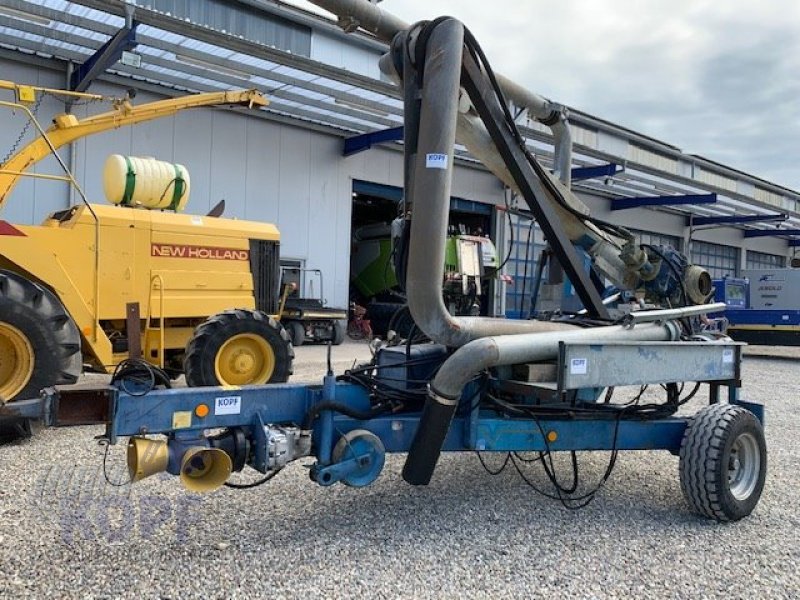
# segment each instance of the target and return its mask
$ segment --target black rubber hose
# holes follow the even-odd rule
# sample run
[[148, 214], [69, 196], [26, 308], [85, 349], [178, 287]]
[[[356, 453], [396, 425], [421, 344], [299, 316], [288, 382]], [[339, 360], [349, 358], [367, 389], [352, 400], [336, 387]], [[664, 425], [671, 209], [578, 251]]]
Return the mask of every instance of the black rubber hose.
[[348, 417], [358, 420], [364, 421], [369, 420], [382, 413], [385, 410], [358, 411], [344, 404], [333, 402], [322, 402], [312, 407], [306, 415], [302, 425], [302, 430], [307, 430], [311, 429], [312, 424], [322, 411], [329, 410], [343, 414]]
[[458, 406], [458, 402], [448, 403], [442, 403], [437, 397], [429, 396], [425, 405], [402, 472], [403, 479], [413, 485], [428, 485], [431, 479], [440, 455], [451, 423]]

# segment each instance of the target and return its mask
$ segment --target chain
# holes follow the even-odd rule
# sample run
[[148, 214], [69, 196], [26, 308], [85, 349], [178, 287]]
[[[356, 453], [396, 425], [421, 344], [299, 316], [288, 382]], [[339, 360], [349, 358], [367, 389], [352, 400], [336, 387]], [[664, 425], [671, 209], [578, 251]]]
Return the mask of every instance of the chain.
[[[31, 125], [31, 119], [28, 118], [16, 140], [8, 152], [0, 162], [0, 165], [4, 165], [15, 153], [25, 137]], [[43, 94], [40, 94], [35, 103], [31, 112], [34, 116], [36, 115], [43, 98]]]

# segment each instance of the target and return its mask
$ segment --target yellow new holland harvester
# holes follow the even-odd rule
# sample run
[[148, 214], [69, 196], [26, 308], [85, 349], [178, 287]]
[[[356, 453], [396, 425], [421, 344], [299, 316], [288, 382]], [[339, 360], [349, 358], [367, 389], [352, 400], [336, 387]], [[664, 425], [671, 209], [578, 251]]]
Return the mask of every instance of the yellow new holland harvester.
[[[55, 384], [75, 382], [84, 365], [93, 371], [110, 372], [125, 359], [139, 354], [151, 364], [185, 370], [188, 385], [237, 385], [286, 381], [292, 371], [293, 350], [288, 335], [275, 317], [279, 312], [279, 233], [275, 225], [178, 213], [187, 200], [191, 182], [183, 166], [114, 155], [106, 163], [104, 182], [107, 198], [118, 206], [90, 204], [55, 150], [89, 134], [170, 115], [186, 108], [217, 105], [264, 106], [268, 100], [254, 90], [198, 94], [133, 107], [128, 100], [114, 101], [114, 110], [80, 120], [71, 114], [58, 115], [45, 133], [27, 106], [39, 92], [65, 93], [0, 81], [0, 89], [11, 89], [16, 95], [14, 102], [0, 101], [0, 105], [26, 114], [39, 131], [39, 136], [0, 166], [0, 208], [22, 175], [69, 180], [85, 202], [49, 215], [40, 226], [13, 225], [0, 219], [0, 403], [37, 397], [41, 389]], [[26, 171], [34, 164], [52, 153], [64, 169], [66, 176], [41, 175]]]

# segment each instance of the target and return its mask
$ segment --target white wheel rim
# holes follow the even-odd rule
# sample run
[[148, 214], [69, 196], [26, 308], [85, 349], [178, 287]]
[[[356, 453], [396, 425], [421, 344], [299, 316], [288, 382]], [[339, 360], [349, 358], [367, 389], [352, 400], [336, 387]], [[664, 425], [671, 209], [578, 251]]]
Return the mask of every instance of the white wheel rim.
[[758, 441], [751, 433], [743, 433], [734, 440], [728, 461], [728, 477], [729, 489], [736, 500], [741, 501], [747, 500], [753, 493], [758, 482], [761, 469], [761, 460]]

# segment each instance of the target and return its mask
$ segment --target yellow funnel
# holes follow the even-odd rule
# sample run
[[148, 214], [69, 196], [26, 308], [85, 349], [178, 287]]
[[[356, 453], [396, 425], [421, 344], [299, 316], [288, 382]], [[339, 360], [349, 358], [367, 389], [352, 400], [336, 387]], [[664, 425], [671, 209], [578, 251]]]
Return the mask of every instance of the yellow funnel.
[[195, 492], [206, 492], [215, 490], [222, 486], [228, 479], [232, 471], [232, 460], [224, 450], [214, 448], [194, 447], [185, 452], [181, 464], [180, 478], [185, 488]]
[[129, 441], [127, 452], [127, 462], [131, 480], [133, 482], [139, 481], [151, 475], [165, 471], [168, 463], [168, 444], [164, 441], [144, 438], [132, 437]]

